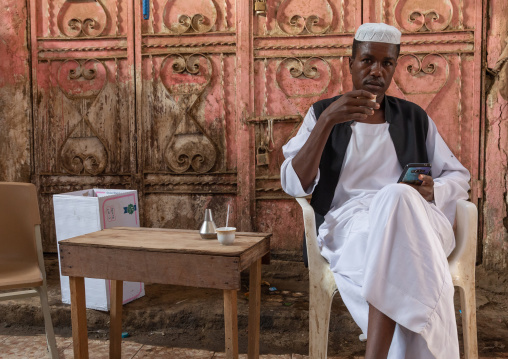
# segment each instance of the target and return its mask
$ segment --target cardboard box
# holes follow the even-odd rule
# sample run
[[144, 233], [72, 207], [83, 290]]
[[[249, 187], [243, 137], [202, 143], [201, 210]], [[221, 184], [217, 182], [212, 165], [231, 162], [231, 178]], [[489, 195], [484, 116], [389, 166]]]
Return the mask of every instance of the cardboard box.
[[[57, 243], [62, 240], [113, 227], [139, 227], [139, 211], [137, 191], [133, 190], [91, 189], [54, 195], [53, 200]], [[109, 280], [101, 279], [85, 278], [86, 308], [108, 311], [110, 307], [110, 292], [111, 284]], [[139, 282], [123, 282], [123, 305], [145, 295], [144, 284]], [[68, 277], [60, 275], [62, 302], [70, 304], [70, 293]]]

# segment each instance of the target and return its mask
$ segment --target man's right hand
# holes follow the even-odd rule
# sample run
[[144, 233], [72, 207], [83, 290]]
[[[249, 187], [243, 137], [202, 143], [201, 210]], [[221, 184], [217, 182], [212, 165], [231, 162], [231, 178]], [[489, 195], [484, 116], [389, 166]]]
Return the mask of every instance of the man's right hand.
[[369, 92], [362, 90], [356, 90], [344, 94], [325, 109], [317, 121], [315, 126], [306, 142], [299, 152], [292, 160], [293, 167], [300, 180], [303, 189], [306, 190], [310, 187], [316, 177], [322, 153], [331, 131], [334, 125], [352, 120], [362, 122], [374, 113], [374, 109], [379, 109], [379, 104], [374, 102], [375, 96]]
[[376, 96], [369, 92], [364, 90], [353, 90], [343, 95], [324, 110], [320, 117], [320, 119], [332, 126], [336, 124], [353, 120], [360, 122], [365, 121], [367, 117], [373, 115], [375, 110], [379, 109], [380, 105], [376, 102], [375, 103]]

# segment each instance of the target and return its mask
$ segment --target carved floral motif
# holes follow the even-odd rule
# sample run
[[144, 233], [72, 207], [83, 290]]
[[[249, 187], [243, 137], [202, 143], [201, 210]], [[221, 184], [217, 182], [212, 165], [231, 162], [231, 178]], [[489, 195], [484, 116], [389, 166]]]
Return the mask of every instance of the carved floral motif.
[[306, 0], [284, 0], [278, 8], [276, 18], [277, 26], [284, 32], [290, 35], [311, 34], [322, 34], [328, 31], [331, 25], [333, 18], [333, 13], [330, 5], [327, 0], [317, 0], [312, 3], [312, 8], [309, 7], [309, 2]]
[[69, 173], [77, 175], [84, 174], [97, 175], [103, 172], [108, 162], [108, 154], [103, 141], [93, 129], [90, 123], [87, 119], [83, 118], [75, 127], [65, 141], [60, 150], [60, 158], [62, 165]]
[[215, 4], [212, 0], [203, 0], [199, 2], [199, 7], [194, 1], [184, 0], [168, 0], [164, 8], [163, 15], [163, 23], [172, 33], [179, 34], [188, 32], [203, 33], [210, 31], [215, 24], [217, 19], [217, 11]]
[[447, 83], [449, 78], [449, 63], [443, 55], [436, 53], [432, 53], [421, 57], [414, 54], [409, 54], [401, 56], [398, 61], [398, 66], [393, 78], [394, 82], [404, 95], [409, 99], [420, 104], [425, 109]]
[[101, 61], [94, 59], [89, 59], [87, 60], [67, 60], [62, 63], [58, 70], [57, 78], [58, 86], [65, 96], [72, 100], [81, 99], [87, 99], [94, 100], [102, 91], [106, 84], [107, 80], [107, 69]]
[[107, 82], [107, 69], [102, 62], [95, 59], [87, 60], [65, 60], [58, 69], [57, 78], [58, 86], [64, 95], [71, 100], [82, 118], [72, 129], [60, 148], [59, 155], [62, 167], [71, 174], [87, 174], [96, 175], [103, 172], [108, 162], [108, 155], [106, 143], [98, 134], [89, 121], [87, 114], [95, 101], [104, 88]]
[[61, 34], [67, 37], [75, 38], [76, 37], [96, 37], [101, 35], [104, 31], [108, 23], [108, 18], [106, 10], [100, 1], [96, 0], [66, 0], [59, 12], [57, 18], [57, 24]]
[[449, 27], [453, 16], [453, 7], [450, 0], [398, 0], [394, 7], [395, 19], [399, 27], [404, 30], [411, 32], [433, 32], [445, 30]]
[[208, 136], [197, 120], [189, 113], [210, 82], [212, 74], [212, 66], [209, 58], [201, 54], [193, 54], [187, 57], [179, 54], [170, 54], [164, 60], [161, 67], [161, 80], [167, 90], [175, 99], [182, 109], [181, 116], [175, 119], [176, 123], [175, 130], [164, 152], [164, 156], [166, 163], [170, 169], [178, 173], [190, 171], [201, 173], [210, 171], [216, 163], [217, 151], [212, 139]]
[[291, 57], [283, 60], [279, 63], [276, 72], [276, 85], [296, 108], [301, 115], [307, 111], [310, 105], [318, 99], [326, 91], [331, 80], [331, 68], [328, 62], [322, 58], [317, 57], [313, 57], [303, 60], [303, 59]]

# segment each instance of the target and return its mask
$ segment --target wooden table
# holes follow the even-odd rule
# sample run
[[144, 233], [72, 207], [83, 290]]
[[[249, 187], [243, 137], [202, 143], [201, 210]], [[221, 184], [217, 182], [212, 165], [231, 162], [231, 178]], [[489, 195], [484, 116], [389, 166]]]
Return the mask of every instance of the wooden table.
[[88, 339], [86, 315], [84, 277], [111, 279], [110, 314], [110, 358], [121, 358], [121, 331], [123, 281], [143, 282], [224, 289], [224, 305], [226, 354], [227, 358], [238, 358], [237, 292], [240, 288], [240, 272], [250, 267], [250, 276], [248, 338], [248, 359], [259, 358], [261, 258], [269, 254], [271, 234], [249, 233], [237, 233], [234, 244], [230, 246], [222, 246], [215, 240], [202, 240], [197, 231], [142, 228], [128, 228], [118, 227], [88, 234], [65, 240], [59, 242], [61, 271], [63, 275], [69, 276], [71, 296], [71, 312], [74, 354], [75, 358], [88, 358]]

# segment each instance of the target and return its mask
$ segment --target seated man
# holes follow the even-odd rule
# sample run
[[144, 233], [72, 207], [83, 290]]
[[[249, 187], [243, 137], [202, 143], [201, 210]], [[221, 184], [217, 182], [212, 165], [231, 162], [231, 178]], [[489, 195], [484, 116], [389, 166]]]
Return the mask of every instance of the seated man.
[[[417, 359], [422, 358], [453, 359], [460, 358], [453, 300], [454, 290], [447, 260], [455, 245], [452, 227], [457, 199], [468, 199], [469, 173], [454, 156], [438, 133], [436, 126], [423, 109], [411, 102], [385, 95], [395, 70], [400, 49], [400, 33], [396, 28], [383, 24], [362, 24], [356, 33], [349, 65], [354, 91], [315, 103], [309, 110], [298, 133], [282, 148], [286, 159], [281, 168], [282, 187], [290, 196], [300, 197], [312, 194], [311, 204], [318, 216], [325, 216], [318, 232], [318, 240], [322, 255], [330, 264], [341, 296], [355, 321], [367, 336], [366, 359], [395, 358]], [[420, 175], [421, 185], [396, 184], [406, 163], [432, 163], [432, 176]]]

